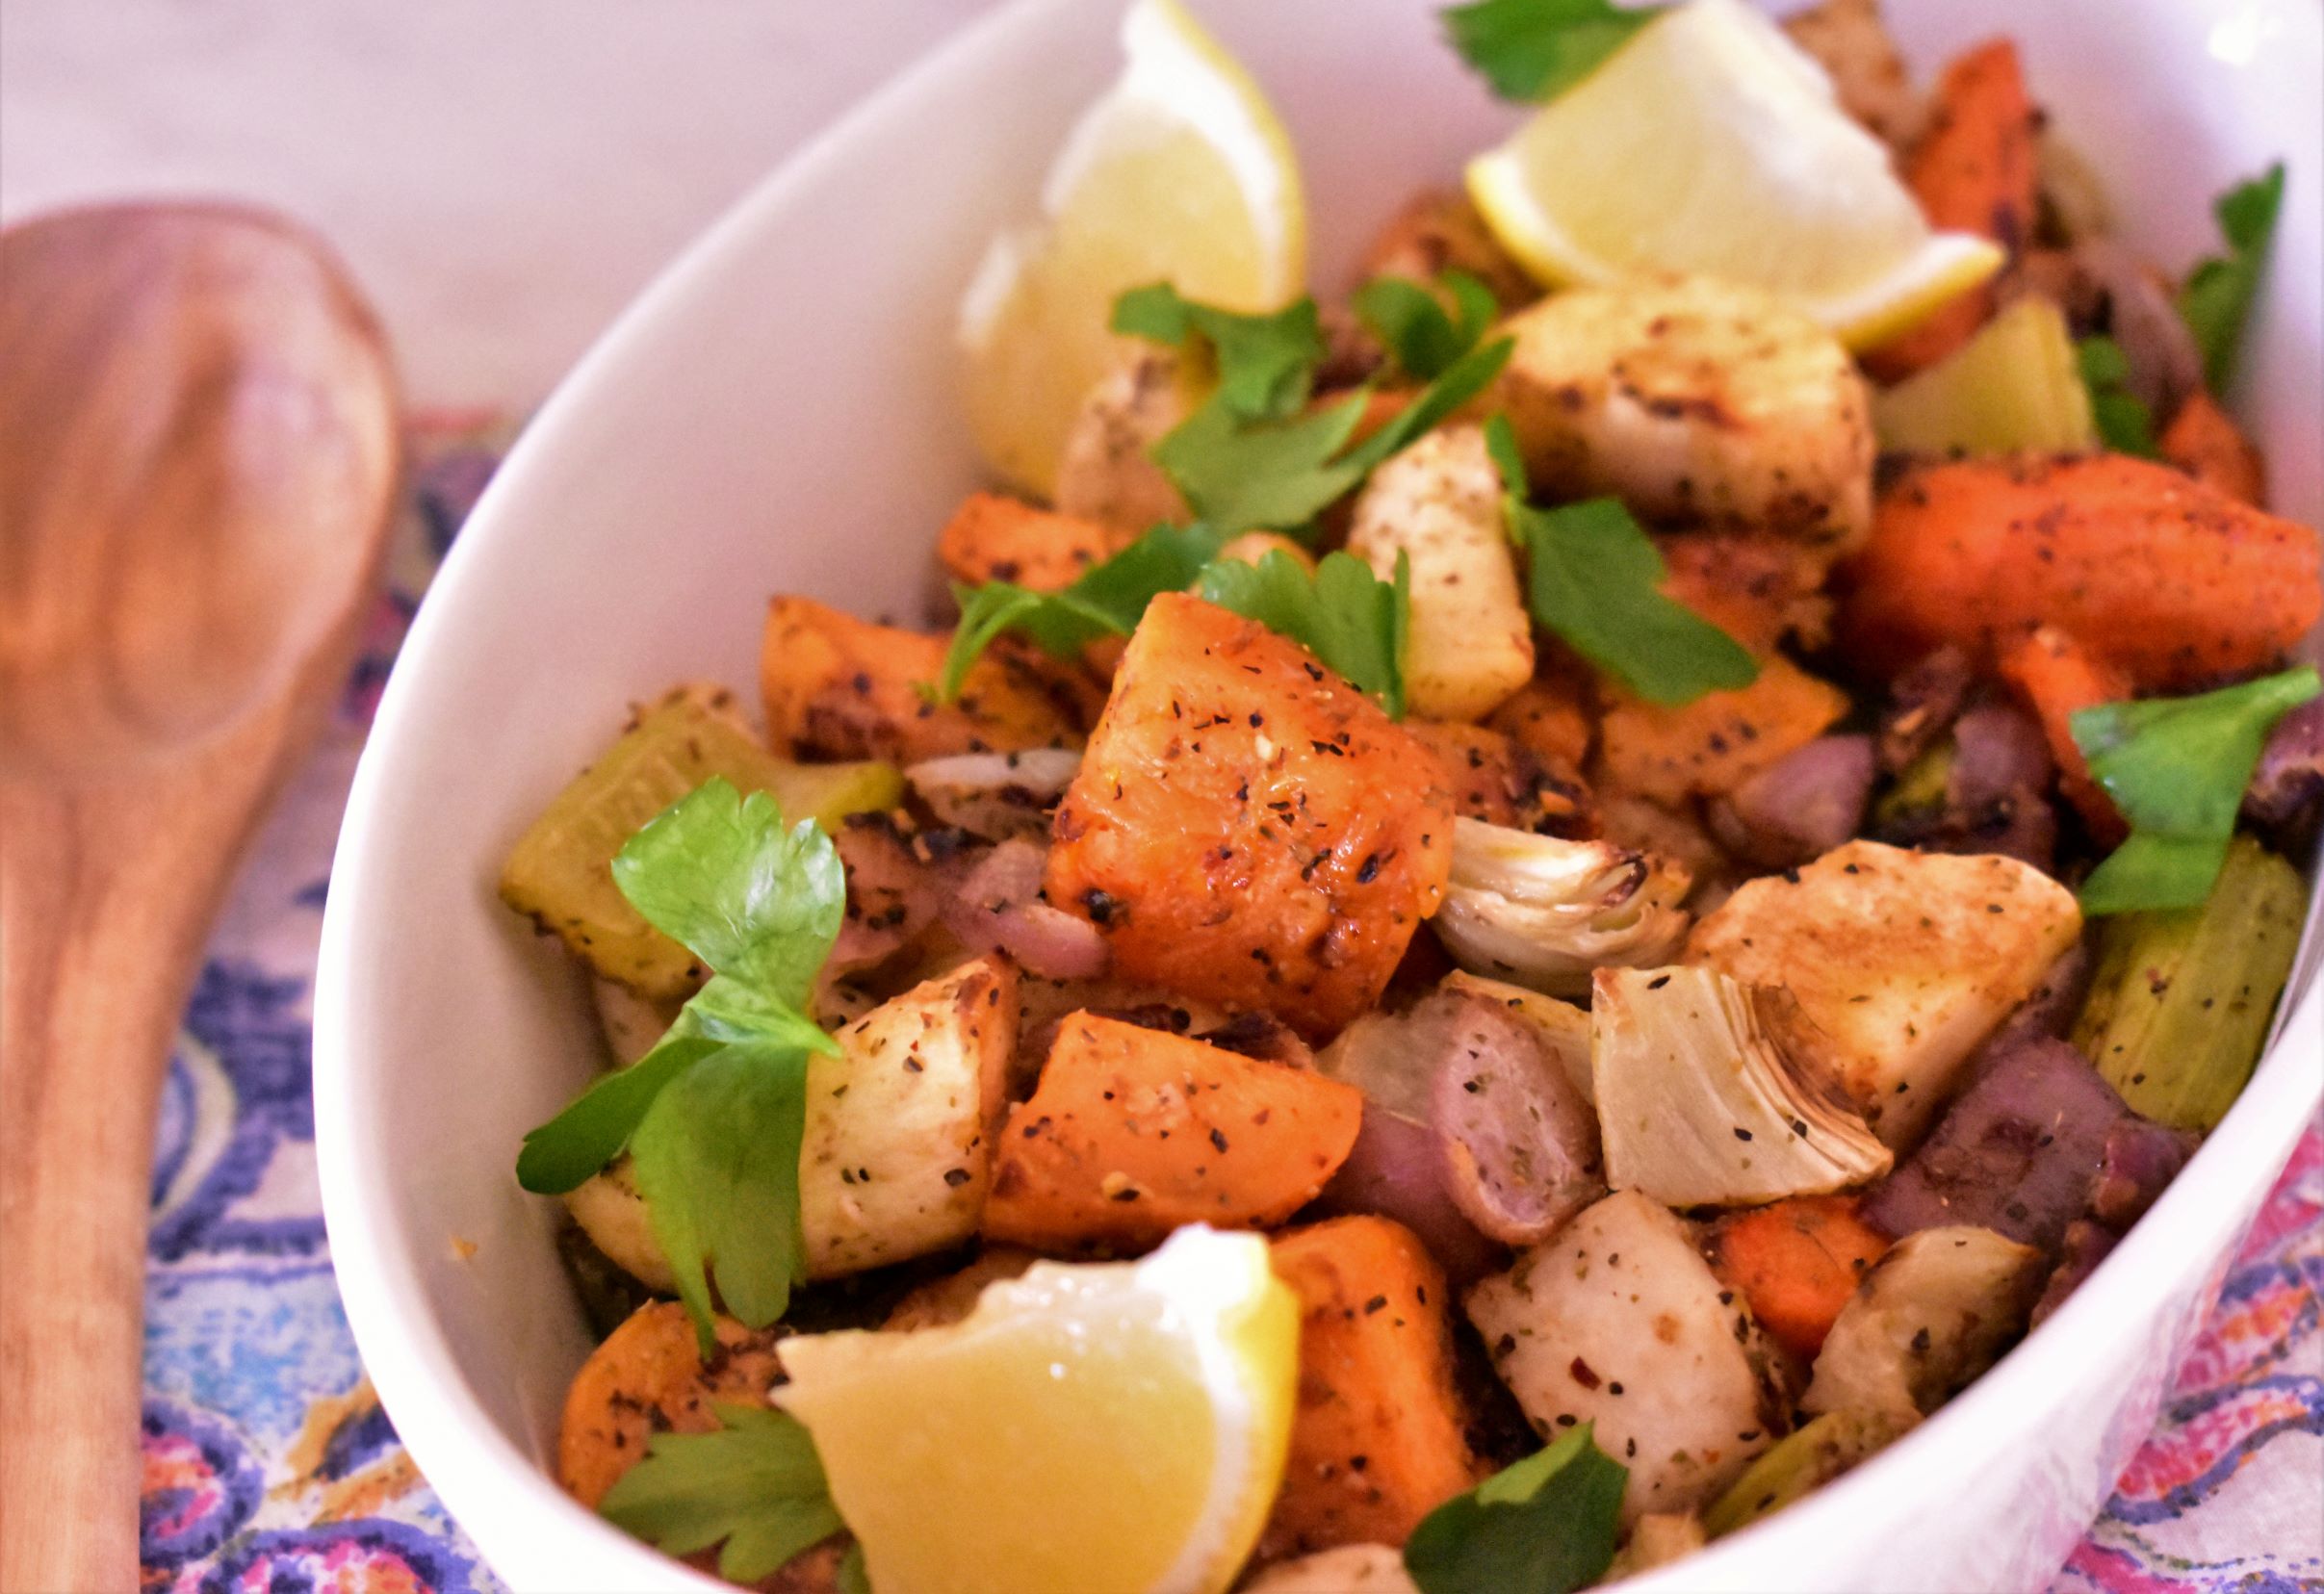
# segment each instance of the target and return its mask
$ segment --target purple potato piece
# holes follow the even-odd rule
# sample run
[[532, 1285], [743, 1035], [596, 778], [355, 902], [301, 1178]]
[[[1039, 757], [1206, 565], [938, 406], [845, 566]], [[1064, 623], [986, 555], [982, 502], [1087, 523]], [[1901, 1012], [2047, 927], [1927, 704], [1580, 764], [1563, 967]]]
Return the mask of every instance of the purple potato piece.
[[2086, 1212], [2110, 1130], [2129, 1113], [2118, 1095], [2079, 1052], [2056, 1040], [2031, 1040], [1997, 1058], [1942, 1117], [1926, 1143], [1866, 1197], [1865, 1220], [1894, 1236], [1957, 1223], [1988, 1227], [2024, 1244], [2054, 1252], [2072, 1222]]
[[2086, 938], [2060, 956], [2044, 975], [2042, 981], [1979, 1049], [1971, 1063], [1967, 1077], [1973, 1083], [1991, 1070], [1996, 1064], [2027, 1041], [2049, 1039], [2063, 1040], [2082, 1006], [2095, 965], [2095, 951]]
[[1439, 1136], [1452, 1200], [1483, 1233], [1513, 1246], [1537, 1245], [1605, 1192], [1596, 1114], [1533, 1030], [1500, 1004], [1483, 996], [1440, 991], [1421, 1006], [1454, 1002], [1445, 1030], [1449, 1043], [1439, 1057], [1432, 1089], [1432, 1120]]
[[1783, 867], [1810, 861], [1851, 838], [1862, 825], [1876, 769], [1872, 738], [1862, 735], [1834, 735], [1814, 739], [1744, 783], [1729, 799], [1710, 810], [1714, 829], [1722, 844], [1737, 855], [1768, 867]]
[[1969, 709], [1960, 716], [1953, 729], [1956, 755], [1948, 776], [1948, 805], [1966, 812], [1981, 811], [2017, 795], [2037, 795], [2048, 787], [2055, 769], [2042, 728], [2032, 717], [2010, 704], [1990, 703]]
[[1958, 647], [1947, 645], [1923, 657], [1895, 680], [1891, 687], [1892, 705], [1883, 715], [1875, 737], [1880, 770], [1893, 775], [1899, 773], [1945, 736], [1960, 712], [1976, 677], [1970, 656]]
[[2280, 836], [2296, 838], [2312, 824], [2324, 807], [2324, 697], [2296, 707], [2279, 721], [2264, 747], [2242, 804], [2244, 815]]
[[2103, 1148], [2101, 1166], [2090, 1198], [2090, 1215], [2114, 1229], [2126, 1232], [2153, 1204], [2201, 1144], [2196, 1136], [2128, 1113], [2109, 1129]]

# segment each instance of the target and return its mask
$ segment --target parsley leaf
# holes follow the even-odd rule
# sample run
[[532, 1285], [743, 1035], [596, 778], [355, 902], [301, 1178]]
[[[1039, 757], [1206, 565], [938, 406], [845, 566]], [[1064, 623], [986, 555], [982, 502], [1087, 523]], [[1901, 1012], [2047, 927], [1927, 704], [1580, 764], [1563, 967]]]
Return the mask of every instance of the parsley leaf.
[[1097, 636], [1129, 634], [1153, 598], [1162, 592], [1185, 590], [1227, 540], [1204, 525], [1189, 527], [1158, 526], [1117, 554], [1088, 570], [1063, 590], [1044, 595], [1006, 581], [953, 588], [962, 610], [936, 691], [939, 702], [957, 702], [971, 665], [1001, 633], [1013, 630], [1022, 632], [1054, 656], [1071, 657]]
[[2085, 882], [2079, 897], [2086, 913], [2199, 907], [2208, 893], [2224, 861], [2241, 801], [2270, 730], [2284, 714], [2316, 697], [2324, 686], [2314, 666], [2302, 667], [2198, 696], [2100, 705], [2072, 714], [2069, 728], [2096, 778], [2131, 826], [2132, 835]]
[[2129, 389], [2130, 365], [2122, 349], [2112, 338], [2096, 336], [2080, 340], [2075, 347], [2080, 376], [2088, 395], [2094, 423], [2102, 445], [2112, 451], [2150, 459], [2158, 457], [2151, 407]]
[[1595, 1447], [1591, 1424], [1567, 1430], [1547, 1448], [1513, 1464], [1431, 1512], [1412, 1532], [1404, 1549], [1405, 1567], [1424, 1594], [1565, 1594], [1598, 1581], [1614, 1559], [1620, 1505], [1629, 1471]]
[[1381, 581], [1362, 559], [1341, 552], [1325, 555], [1311, 578], [1292, 555], [1276, 549], [1255, 565], [1237, 561], [1215, 562], [1201, 575], [1201, 597], [1297, 641], [1352, 684], [1379, 699], [1392, 718], [1402, 719], [1407, 705], [1403, 667], [1409, 624], [1409, 561], [1400, 551], [1392, 581]]
[[804, 1131], [808, 1053], [794, 1043], [744, 1041], [726, 1044], [672, 1080], [654, 1098], [630, 1142], [636, 1180], [659, 1246], [669, 1260], [682, 1297], [706, 1341], [712, 1313], [709, 1270], [714, 1263], [719, 1296], [733, 1315], [753, 1327], [775, 1322], [788, 1307], [790, 1283], [801, 1268], [798, 1162]]
[[689, 1555], [723, 1541], [717, 1571], [728, 1581], [754, 1585], [800, 1553], [843, 1529], [808, 1430], [788, 1413], [736, 1403], [716, 1402], [720, 1430], [705, 1433], [661, 1432], [649, 1436], [647, 1454], [622, 1475], [602, 1498], [598, 1509], [607, 1519], [676, 1556]]
[[1182, 347], [1196, 334], [1208, 341], [1215, 354], [1218, 377], [1216, 397], [1230, 412], [1247, 419], [1281, 419], [1298, 411], [1308, 400], [1314, 372], [1327, 353], [1316, 305], [1307, 297], [1277, 313], [1256, 315], [1238, 314], [1186, 299], [1164, 281], [1125, 292], [1116, 300], [1110, 324], [1113, 331]]
[[845, 874], [832, 841], [812, 819], [787, 831], [775, 802], [762, 791], [743, 798], [724, 778], [713, 778], [640, 828], [612, 861], [614, 882], [648, 920], [682, 942], [714, 973], [645, 1059], [608, 1075], [527, 1137], [516, 1170], [523, 1188], [546, 1195], [570, 1191], [630, 1148], [656, 1234], [672, 1264], [706, 1356], [714, 1346], [708, 1268], [715, 1266], [719, 1293], [734, 1315], [754, 1327], [773, 1321], [785, 1311], [799, 1251], [797, 1170], [807, 1062], [811, 1053], [839, 1054], [839, 1044], [800, 1010], [836, 939], [845, 906]]
[[1440, 13], [1452, 44], [1502, 99], [1533, 103], [1547, 102], [1572, 87], [1655, 17], [1658, 12], [1622, 10], [1605, 0], [1480, 0]]
[[1236, 529], [1300, 530], [1330, 503], [1361, 484], [1375, 467], [1442, 422], [1497, 377], [1514, 345], [1504, 338], [1459, 358], [1414, 397], [1394, 418], [1359, 444], [1348, 445], [1369, 402], [1364, 390], [1322, 410], [1280, 422], [1247, 423], [1214, 398], [1156, 444], [1151, 453], [1201, 519], [1210, 525]]
[[2242, 332], [2280, 213], [2285, 179], [2285, 167], [2279, 161], [2266, 173], [2232, 188], [2214, 202], [2214, 214], [2229, 253], [2204, 260], [2194, 268], [2180, 292], [2178, 307], [2203, 353], [2207, 383], [2212, 392], [2223, 392], [2232, 377]]
[[1421, 382], [1434, 379], [1475, 347], [1500, 311], [1491, 291], [1471, 274], [1455, 270], [1444, 272], [1438, 282], [1455, 306], [1449, 314], [1438, 294], [1407, 278], [1387, 275], [1372, 279], [1354, 297], [1355, 313], [1384, 346], [1400, 369]]
[[1504, 511], [1513, 538], [1527, 550], [1529, 606], [1535, 619], [1641, 698], [1664, 706], [1688, 703], [1711, 691], [1739, 689], [1758, 679], [1758, 661], [1727, 633], [1658, 590], [1667, 572], [1659, 551], [1617, 499], [1601, 498], [1544, 511], [1527, 503], [1521, 458], [1505, 416], [1487, 423], [1487, 449], [1505, 477]]
[[844, 913], [845, 879], [836, 849], [811, 818], [787, 833], [774, 800], [762, 791], [743, 799], [723, 780], [710, 783], [642, 826], [611, 862], [614, 883], [650, 924], [680, 942], [722, 977], [746, 985], [793, 1007], [803, 1004], [837, 938]]

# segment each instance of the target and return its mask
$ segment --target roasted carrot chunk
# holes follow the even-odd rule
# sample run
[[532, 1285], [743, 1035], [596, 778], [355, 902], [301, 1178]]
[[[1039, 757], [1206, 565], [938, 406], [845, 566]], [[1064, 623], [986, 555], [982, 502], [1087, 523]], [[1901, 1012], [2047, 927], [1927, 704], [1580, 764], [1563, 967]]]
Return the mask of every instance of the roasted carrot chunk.
[[1465, 1435], [1466, 1414], [1457, 1388], [1443, 1273], [1409, 1229], [1385, 1218], [1356, 1215], [1282, 1233], [1272, 1242], [1273, 1268], [1300, 1296], [1303, 1307], [1298, 1400], [1283, 1482], [1257, 1551], [1261, 1560], [1361, 1542], [1400, 1546], [1430, 1510], [1477, 1482], [1480, 1469]]
[[999, 1137], [982, 1226], [988, 1239], [1048, 1250], [1143, 1250], [1189, 1221], [1238, 1227], [1278, 1224], [1313, 1197], [1352, 1149], [1362, 1113], [1361, 1091], [1302, 1067], [1252, 1059], [1186, 1038], [1079, 1012], [1064, 1020], [1032, 1097], [1014, 1106]]
[[1155, 599], [1129, 643], [1078, 775], [1058, 810], [1045, 885], [1049, 902], [1089, 918], [1110, 940], [1116, 973], [1239, 1009], [1266, 1009], [1313, 1037], [1332, 1033], [1376, 1002], [1420, 921], [1435, 910], [1450, 865], [1451, 810], [1438, 767], [1417, 739], [1294, 642], [1203, 601], [1175, 593]]
[[1969, 460], [1908, 467], [1880, 497], [1872, 539], [1842, 572], [1841, 639], [1846, 652], [1872, 674], [1892, 675], [1944, 643], [1957, 643], [1985, 664], [2039, 625], [2053, 624], [2144, 691], [2182, 690], [2265, 667], [2301, 640], [2322, 608], [2317, 532], [2253, 508], [2162, 465], [2115, 454]]
[[1783, 1346], [1803, 1358], [1812, 1358], [1868, 1271], [1887, 1249], [1890, 1242], [1856, 1217], [1857, 1201], [1842, 1196], [1796, 1196], [1734, 1214], [1716, 1224], [1709, 1240], [1714, 1269], [1728, 1285], [1742, 1292], [1759, 1324]]
[[[2031, 236], [2036, 215], [2038, 115], [2027, 91], [2015, 44], [2006, 39], [1995, 39], [1974, 48], [1949, 64], [1938, 85], [1928, 126], [1904, 165], [1904, 177], [1934, 228], [1981, 234], [2016, 254]], [[1891, 381], [1935, 362], [1963, 345], [1991, 315], [1997, 298], [1988, 283], [1954, 299], [1907, 333], [1867, 355], [1867, 365]]]
[[1408, 728], [1438, 759], [1456, 814], [1499, 826], [1578, 836], [1593, 832], [1595, 822], [1588, 787], [1570, 762], [1543, 757], [1505, 732], [1479, 725], [1413, 721]]
[[2260, 454], [2223, 408], [2208, 393], [2197, 390], [2184, 399], [2157, 442], [2165, 459], [2210, 488], [2255, 507], [2265, 507], [2264, 465]]
[[1485, 719], [1485, 725], [1508, 734], [1540, 757], [1555, 762], [1578, 767], [1587, 761], [1595, 738], [1596, 712], [1594, 681], [1588, 666], [1562, 647], [1554, 644], [1541, 648], [1535, 679], [1519, 688]]
[[2059, 771], [2059, 786], [2098, 841], [2111, 847], [2127, 836], [2127, 826], [2108, 796], [2094, 780], [2070, 726], [2074, 712], [2104, 703], [2121, 701], [2131, 696], [2130, 681], [2118, 671], [2094, 658], [2057, 627], [2041, 627], [2001, 656], [1997, 668], [2001, 677], [2016, 688], [2039, 720]]
[[1726, 794], [1825, 732], [1848, 710], [1848, 698], [1840, 689], [1805, 672], [1779, 655], [1763, 658], [1757, 681], [1738, 690], [1711, 692], [1675, 707], [1657, 705], [1610, 688], [1610, 702], [1600, 726], [1598, 778], [1605, 785], [1671, 806], [1691, 797]]
[[771, 603], [762, 654], [761, 676], [770, 736], [780, 750], [828, 759], [878, 758], [905, 762], [968, 751], [1012, 751], [1074, 743], [1080, 738], [1072, 691], [1034, 664], [1015, 655], [989, 655], [972, 668], [958, 705], [941, 706], [926, 699], [922, 689], [940, 677], [946, 639], [865, 622], [809, 599], [780, 596]]
[[1040, 508], [1005, 495], [980, 491], [967, 499], [939, 535], [938, 556], [945, 571], [955, 579], [973, 584], [1006, 580], [1036, 591], [1054, 591], [1069, 585], [1086, 570], [1119, 551], [1127, 539], [1122, 533], [1098, 521]]
[[781, 1330], [751, 1330], [724, 1316], [714, 1324], [720, 1354], [708, 1364], [700, 1356], [695, 1331], [684, 1306], [670, 1300], [641, 1306], [592, 1352], [567, 1392], [558, 1443], [558, 1478], [567, 1491], [591, 1509], [627, 1469], [645, 1456], [647, 1438], [656, 1431], [707, 1432], [719, 1428], [712, 1401], [764, 1405], [768, 1391], [783, 1379], [777, 1352]]

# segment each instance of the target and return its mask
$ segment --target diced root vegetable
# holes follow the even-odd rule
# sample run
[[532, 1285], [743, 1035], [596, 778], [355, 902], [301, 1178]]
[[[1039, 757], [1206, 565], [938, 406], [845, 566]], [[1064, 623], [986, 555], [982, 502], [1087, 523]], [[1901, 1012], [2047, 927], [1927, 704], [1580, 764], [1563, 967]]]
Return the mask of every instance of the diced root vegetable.
[[2071, 731], [2072, 716], [2079, 710], [2130, 697], [2131, 685], [2126, 675], [2093, 656], [2057, 628], [2043, 626], [2004, 651], [1997, 662], [1998, 673], [2018, 690], [2039, 720], [2058, 772], [2060, 790], [2080, 815], [2092, 836], [2105, 846], [2117, 845], [2127, 834], [2126, 823], [2106, 793], [2091, 776], [2085, 758]]
[[1891, 1147], [1908, 1147], [1956, 1086], [1972, 1053], [2039, 985], [2050, 966], [2079, 937], [2082, 919], [2072, 892], [2028, 865], [2001, 857], [1920, 854], [1860, 839], [1788, 874], [1750, 881], [1695, 927], [1685, 957], [1749, 983], [1789, 989], [1811, 1024], [1791, 1039], [1803, 1063], [1826, 1068], [1841, 1081], [1876, 1135]]
[[1316, 1039], [1334, 1032], [1376, 1002], [1421, 921], [1435, 911], [1451, 862], [1451, 814], [1434, 761], [1416, 739], [1291, 640], [1193, 597], [1167, 593], [1152, 602], [1130, 642], [1079, 773], [1058, 810], [1046, 883], [1049, 902], [1092, 920], [1110, 941], [1118, 973], [1239, 1009], [1266, 1009]]
[[1410, 711], [1423, 718], [1451, 721], [1480, 720], [1534, 677], [1533, 625], [1521, 594], [1511, 546], [1502, 525], [1501, 483], [1479, 425], [1461, 423], [1429, 433], [1377, 469], [1356, 501], [1346, 548], [1382, 579], [1393, 579], [1400, 557], [1408, 560], [1411, 616], [1404, 667]]
[[1084, 1013], [1065, 1020], [1034, 1095], [1012, 1108], [999, 1139], [983, 1229], [989, 1239], [1053, 1250], [1143, 1250], [1186, 1222], [1237, 1227], [1278, 1224], [1315, 1196], [1346, 1158], [1358, 1134], [1363, 1093], [1314, 1071], [1243, 1057], [1201, 1042]]
[[666, 1296], [678, 1294], [676, 1275], [653, 1229], [649, 1208], [637, 1187], [630, 1158], [625, 1155], [562, 1196], [568, 1211], [593, 1245], [607, 1259], [650, 1290]]
[[2048, 1272], [2042, 1253], [1987, 1229], [1960, 1226], [1925, 1229], [1903, 1239], [1873, 1268], [1833, 1324], [1819, 1356], [1801, 1408], [1816, 1413], [1849, 1411], [1889, 1416], [1908, 1425], [1934, 1409], [1990, 1366], [2024, 1328]]
[[808, 1274], [817, 1278], [854, 1273], [946, 1248], [975, 1234], [991, 1181], [993, 1131], [1000, 1117], [1018, 1014], [1015, 968], [1003, 961], [978, 961], [896, 997], [839, 1032], [842, 1055], [810, 1060], [800, 1171], [801, 1221]]
[[1411, 720], [1406, 729], [1429, 748], [1440, 766], [1456, 815], [1510, 829], [1571, 836], [1588, 836], [1595, 830], [1595, 817], [1588, 789], [1571, 764], [1549, 760], [1509, 734], [1485, 726]]
[[937, 705], [925, 695], [941, 678], [948, 639], [866, 622], [803, 597], [779, 597], [771, 602], [761, 657], [761, 681], [770, 735], [779, 744], [818, 758], [879, 758], [904, 763], [962, 753], [1069, 746], [1080, 739], [1076, 705], [1057, 676], [1005, 650], [989, 653], [971, 667], [958, 704]]
[[1244, 1594], [1420, 1594], [1404, 1565], [1401, 1550], [1385, 1544], [1344, 1545], [1266, 1567], [1238, 1586]]
[[938, 536], [938, 560], [953, 579], [973, 585], [1001, 580], [1043, 592], [1059, 590], [1124, 546], [1128, 537], [1101, 522], [1044, 509], [998, 493], [979, 492], [968, 498]]
[[1660, 707], [1614, 689], [1600, 726], [1599, 781], [1664, 804], [1680, 804], [1690, 797], [1726, 795], [1823, 734], [1848, 711], [1849, 700], [1841, 690], [1776, 656], [1762, 659], [1759, 677], [1749, 687], [1707, 693], [1681, 707]]
[[1889, 1248], [1888, 1239], [1859, 1220], [1854, 1199], [1811, 1195], [1724, 1217], [1710, 1232], [1709, 1248], [1714, 1270], [1743, 1295], [1759, 1324], [1784, 1348], [1803, 1359], [1812, 1359], [1868, 1272]]
[[2052, 299], [2028, 295], [2000, 313], [1959, 349], [1873, 398], [1873, 419], [1884, 450], [1931, 455], [2003, 454], [2024, 449], [2057, 453], [2091, 448], [2096, 440], [2089, 396], [2063, 314]]
[[1758, 1458], [1703, 1514], [1703, 1528], [1712, 1538], [1720, 1537], [1764, 1519], [1855, 1467], [1909, 1430], [1910, 1423], [1891, 1413], [1835, 1410], [1811, 1420]]
[[2306, 903], [2306, 889], [2293, 866], [2248, 836], [2237, 836], [2206, 905], [2190, 911], [2119, 914], [2102, 921], [2098, 965], [2073, 1041], [2134, 1112], [2173, 1127], [2207, 1132], [2224, 1117], [2250, 1076], [2297, 948]]
[[1465, 1306], [1499, 1373], [1537, 1431], [1547, 1439], [1581, 1422], [1593, 1422], [1596, 1445], [1630, 1470], [1622, 1512], [1629, 1522], [1647, 1512], [1685, 1510], [1714, 1498], [1772, 1440], [1781, 1417], [1765, 1380], [1760, 1340], [1748, 1311], [1714, 1274], [1683, 1222], [1650, 1198], [1628, 1191], [1608, 1196], [1580, 1215], [1551, 1241], [1522, 1254], [1510, 1272], [1484, 1280], [1469, 1293]]
[[2156, 442], [2165, 459], [2207, 486], [2257, 508], [2264, 508], [2266, 501], [2265, 472], [2262, 457], [2231, 418], [2208, 394], [2197, 389], [2183, 400]]
[[900, 774], [889, 763], [800, 766], [770, 754], [738, 719], [726, 690], [700, 684], [680, 687], [647, 709], [612, 747], [564, 789], [518, 841], [503, 870], [499, 887], [504, 903], [564, 940], [570, 950], [602, 976], [658, 1001], [682, 999], [698, 987], [705, 974], [685, 949], [649, 925], [614, 885], [608, 868], [613, 858], [644, 823], [712, 777], [724, 777], [741, 792], [765, 791], [774, 796], [788, 820], [813, 817], [832, 831], [846, 812], [891, 806], [901, 794]]
[[1381, 1217], [1348, 1217], [1281, 1233], [1270, 1245], [1274, 1271], [1300, 1295], [1302, 1311], [1299, 1393], [1283, 1482], [1257, 1552], [1261, 1560], [1361, 1542], [1399, 1546], [1428, 1511], [1476, 1483], [1480, 1470], [1465, 1437], [1466, 1414], [1456, 1389], [1445, 1277], [1412, 1232]]
[[768, 1392], [783, 1379], [777, 1350], [782, 1330], [752, 1330], [722, 1315], [713, 1324], [721, 1354], [707, 1363], [700, 1356], [695, 1330], [684, 1305], [668, 1300], [642, 1306], [593, 1351], [566, 1393], [558, 1442], [557, 1477], [566, 1490], [592, 1510], [621, 1475], [645, 1456], [649, 1435], [658, 1431], [710, 1432], [719, 1428], [712, 1402], [766, 1405]]
[[2147, 691], [2182, 690], [2266, 667], [2298, 643], [2324, 606], [2319, 591], [2317, 533], [2206, 487], [2171, 467], [2115, 453], [1935, 462], [1906, 467], [1882, 492], [1871, 540], [1842, 571], [1841, 639], [1847, 654], [1870, 674], [1891, 676], [1942, 643], [1957, 643], [1984, 663], [2038, 626], [2053, 625]]

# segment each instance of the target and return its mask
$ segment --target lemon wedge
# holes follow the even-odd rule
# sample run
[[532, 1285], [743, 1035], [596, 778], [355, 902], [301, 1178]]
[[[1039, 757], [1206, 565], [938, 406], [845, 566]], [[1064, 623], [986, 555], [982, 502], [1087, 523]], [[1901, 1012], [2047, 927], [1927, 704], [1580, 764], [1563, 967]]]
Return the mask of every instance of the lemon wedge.
[[774, 1397], [810, 1428], [839, 1512], [862, 1544], [870, 1583], [882, 1594], [1038, 1594], [1097, 1588], [1214, 1594], [1230, 1586], [1264, 1524], [1284, 1467], [1297, 1376], [1299, 1308], [1294, 1293], [1272, 1273], [1263, 1239], [1193, 1226], [1138, 1264], [1037, 1264], [1019, 1279], [988, 1286], [971, 1315], [955, 1324], [907, 1332], [842, 1332], [786, 1339], [782, 1357], [790, 1380]]
[[1994, 273], [2005, 257], [1992, 242], [1967, 234], [1934, 232], [1881, 144], [1842, 111], [1827, 74], [1772, 23], [1741, 0], [1690, 0], [1661, 14], [1586, 78], [1534, 116], [1509, 141], [1471, 162], [1465, 176], [1472, 196], [1501, 243], [1545, 284], [1602, 284], [1653, 273], [1712, 274], [1789, 297], [1855, 348], [1880, 344]]
[[1125, 289], [1167, 278], [1188, 296], [1248, 313], [1280, 308], [1304, 291], [1305, 219], [1302, 181], [1288, 135], [1252, 80], [1175, 0], [1135, 0], [1122, 25], [1124, 73], [1074, 126], [1046, 178], [1041, 222], [994, 240], [960, 308], [967, 414], [975, 441], [993, 469], [1014, 485], [1046, 497], [1053, 486], [1060, 450], [1080, 401], [1112, 363], [1118, 340], [1107, 330], [1113, 300]]

